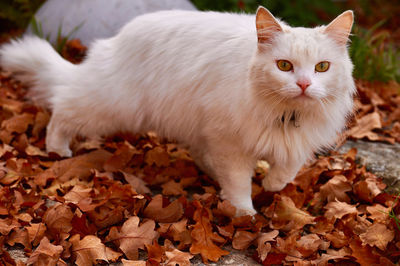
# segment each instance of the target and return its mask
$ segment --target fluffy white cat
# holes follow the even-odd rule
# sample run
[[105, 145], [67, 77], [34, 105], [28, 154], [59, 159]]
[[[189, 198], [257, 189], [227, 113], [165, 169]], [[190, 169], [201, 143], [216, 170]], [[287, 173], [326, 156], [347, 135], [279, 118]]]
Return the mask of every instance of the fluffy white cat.
[[52, 117], [47, 129], [46, 150], [71, 157], [70, 140], [77, 134], [85, 136], [109, 135], [119, 131], [142, 132], [153, 130], [162, 136], [176, 140], [187, 145], [197, 164], [220, 183], [222, 197], [229, 200], [238, 209], [237, 214], [255, 214], [251, 198], [251, 179], [257, 159], [266, 159], [272, 167], [262, 184], [267, 191], [279, 191], [292, 181], [299, 169], [315, 152], [333, 144], [352, 110], [355, 87], [352, 77], [352, 65], [346, 46], [353, 22], [353, 11], [344, 12], [328, 25], [314, 28], [291, 27], [274, 17], [267, 9], [260, 7], [255, 15], [235, 14], [212, 12], [166, 11], [143, 15], [132, 20], [113, 38], [96, 41], [90, 48], [88, 56], [82, 64], [74, 65], [61, 58], [46, 41], [35, 37], [27, 37], [7, 44], [0, 48], [1, 66], [5, 69], [14, 72], [25, 82], [32, 85], [30, 96], [33, 100], [52, 108]]

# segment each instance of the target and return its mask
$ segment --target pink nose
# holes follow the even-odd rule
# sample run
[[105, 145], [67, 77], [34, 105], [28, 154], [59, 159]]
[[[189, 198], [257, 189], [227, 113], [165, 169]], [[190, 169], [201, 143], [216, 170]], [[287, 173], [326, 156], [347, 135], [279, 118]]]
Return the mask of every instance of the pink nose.
[[302, 80], [298, 80], [296, 83], [301, 89], [303, 92], [304, 93], [308, 86], [309, 87], [311, 85], [311, 81], [308, 79], [300, 79]]

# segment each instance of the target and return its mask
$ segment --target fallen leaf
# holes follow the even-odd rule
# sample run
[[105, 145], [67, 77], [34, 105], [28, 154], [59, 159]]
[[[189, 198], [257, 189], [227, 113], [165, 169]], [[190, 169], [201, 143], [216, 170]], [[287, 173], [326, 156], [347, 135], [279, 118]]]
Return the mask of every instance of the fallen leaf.
[[329, 202], [324, 208], [328, 210], [325, 212], [325, 216], [329, 219], [335, 218], [336, 219], [340, 219], [344, 216], [348, 214], [357, 214], [358, 212], [355, 206], [342, 202], [336, 200], [336, 201]]
[[154, 197], [145, 209], [143, 213], [145, 217], [147, 217], [156, 220], [154, 221], [165, 223], [169, 223], [179, 221], [183, 214], [183, 207], [181, 203], [177, 200], [176, 200], [167, 206], [163, 208], [163, 196], [159, 194]]
[[224, 239], [217, 234], [212, 231], [212, 227], [210, 221], [212, 218], [211, 211], [208, 209], [203, 207], [199, 201], [194, 201], [193, 203], [196, 208], [193, 218], [196, 222], [192, 229], [191, 233], [192, 239], [192, 245], [190, 248], [190, 253], [195, 255], [200, 254], [204, 263], [206, 263], [210, 260], [215, 262], [219, 260], [221, 256], [227, 255], [230, 253], [227, 251], [222, 249], [213, 243], [214, 241], [219, 242], [224, 242]]
[[108, 236], [106, 237], [106, 241], [111, 242], [116, 242], [119, 247], [129, 259], [133, 260], [137, 260], [138, 256], [138, 249], [144, 249], [146, 244], [151, 244], [155, 238], [156, 239], [158, 235], [156, 231], [154, 231], [155, 225], [154, 220], [148, 220], [139, 226], [139, 217], [133, 216], [123, 223], [120, 232], [116, 227], [112, 227], [110, 231]]
[[63, 247], [59, 245], [55, 245], [51, 244], [48, 238], [44, 237], [40, 242], [39, 246], [36, 249], [29, 258], [27, 262], [28, 266], [30, 264], [40, 265], [43, 266], [52, 265], [56, 265], [60, 258], [60, 256], [63, 250]]
[[26, 227], [26, 228], [28, 232], [29, 240], [32, 244], [33, 246], [37, 246], [44, 236], [45, 233], [47, 229], [44, 223], [31, 223], [30, 225]]
[[6, 120], [5, 120], [1, 123], [1, 127], [5, 130], [11, 133], [16, 133], [21, 134], [25, 132], [28, 128], [28, 126], [33, 124], [34, 120], [34, 116], [32, 114], [26, 113], [22, 113], [24, 114], [16, 115], [14, 116]]
[[182, 219], [181, 221], [173, 223], [169, 223], [165, 224], [161, 223], [159, 224], [160, 228], [158, 230], [159, 233], [165, 237], [170, 239], [176, 242], [179, 242], [178, 249], [183, 249], [191, 244], [191, 239], [190, 232], [187, 227], [187, 219]]
[[321, 247], [326, 247], [326, 250], [329, 246], [329, 241], [328, 243], [324, 241], [316, 234], [310, 234], [303, 236], [299, 239], [296, 241], [296, 245], [297, 249], [301, 252], [304, 257], [307, 257], [311, 255], [315, 252], [321, 249], [325, 251], [325, 249]]
[[91, 235], [85, 236], [81, 241], [79, 235], [74, 235], [68, 240], [72, 245], [72, 252], [76, 257], [75, 265], [82, 266], [97, 264], [97, 260], [103, 260], [107, 262], [111, 261], [115, 261], [123, 254], [116, 252], [109, 248], [104, 245], [98, 237]]
[[12, 229], [13, 229], [17, 228], [21, 226], [18, 222], [18, 221], [13, 219], [7, 218], [5, 219], [0, 219], [0, 234], [4, 235], [8, 235]]
[[342, 249], [341, 249], [337, 251], [332, 249], [329, 249], [328, 248], [327, 253], [323, 253], [320, 257], [316, 259], [311, 261], [312, 266], [313, 265], [324, 266], [331, 265], [327, 263], [329, 262], [327, 261], [332, 260], [343, 259], [351, 255], [346, 250]]
[[369, 218], [375, 221], [375, 222], [386, 223], [390, 222], [389, 215], [391, 208], [387, 207], [382, 206], [384, 205], [379, 204], [375, 204], [375, 205], [366, 207], [367, 212], [370, 213], [370, 214]]
[[267, 233], [261, 233], [257, 239], [257, 249], [258, 255], [260, 260], [263, 261], [265, 260], [268, 254], [271, 250], [271, 244], [268, 242], [272, 242], [276, 240], [274, 239], [278, 236], [279, 232], [278, 230], [274, 230]]
[[393, 240], [395, 235], [394, 231], [390, 230], [386, 225], [378, 223], [374, 223], [372, 226], [368, 227], [365, 233], [361, 234], [360, 233], [360, 238], [363, 244], [367, 244], [371, 246], [375, 246], [379, 248], [379, 249], [383, 251], [385, 250], [388, 243]]
[[315, 218], [306, 212], [296, 207], [291, 198], [277, 194], [275, 194], [274, 199], [274, 203], [267, 209], [266, 216], [272, 218], [272, 224], [275, 229], [281, 229], [287, 231], [295, 229], [301, 229], [304, 225], [313, 223]]
[[31, 245], [29, 239], [28, 231], [24, 228], [15, 228], [8, 237], [7, 242], [10, 246], [14, 246], [17, 243], [22, 244], [25, 248], [30, 250], [31, 249]]
[[169, 165], [170, 162], [168, 153], [161, 147], [158, 146], [153, 149], [148, 151], [145, 156], [145, 161], [148, 165], [152, 165], [154, 164], [159, 167], [165, 166], [165, 167]]
[[72, 203], [77, 204], [82, 200], [88, 198], [89, 198], [92, 188], [86, 187], [82, 185], [78, 184], [77, 183], [64, 197], [66, 203]]
[[122, 262], [123, 266], [146, 266], [146, 261], [139, 261], [122, 259]]
[[366, 179], [358, 182], [354, 184], [354, 192], [359, 198], [368, 202], [372, 203], [374, 198], [382, 192], [382, 190], [378, 187], [377, 182], [377, 180], [373, 178], [368, 178]]
[[361, 241], [357, 239], [352, 239], [349, 243], [349, 247], [351, 248], [352, 252], [351, 256], [355, 258], [357, 262], [361, 265], [379, 265], [379, 257], [377, 254], [373, 253], [373, 249], [369, 246], [365, 246], [361, 245]]
[[57, 203], [57, 204], [48, 209], [44, 215], [43, 220], [47, 227], [49, 233], [54, 237], [61, 239], [65, 239], [69, 236], [69, 232], [72, 228], [71, 221], [74, 215], [71, 210], [70, 207], [64, 204]]
[[182, 184], [180, 182], [176, 182], [173, 180], [168, 181], [168, 182], [161, 185], [162, 189], [162, 194], [168, 196], [173, 196], [186, 195], [187, 193], [183, 188]]
[[189, 266], [191, 265], [190, 261], [193, 257], [194, 256], [189, 253], [180, 251], [181, 250], [175, 249], [171, 251], [166, 251], [165, 254], [167, 258], [165, 262], [167, 266], [173, 266], [177, 265], [182, 266]]
[[240, 250], [244, 250], [248, 248], [257, 237], [258, 235], [258, 233], [253, 233], [246, 231], [239, 230], [238, 232], [237, 230], [233, 238], [232, 244], [233, 248]]
[[140, 194], [144, 194], [151, 193], [150, 189], [147, 187], [145, 182], [141, 179], [140, 178], [128, 173], [122, 172], [123, 175], [126, 181], [133, 187], [136, 192]]
[[330, 233], [327, 233], [325, 236], [326, 239], [330, 241], [332, 246], [335, 248], [341, 248], [348, 245], [349, 239], [342, 231], [335, 230]]
[[341, 175], [337, 175], [332, 178], [325, 184], [320, 187], [320, 193], [324, 201], [326, 198], [328, 202], [334, 201], [336, 197], [336, 199], [343, 202], [350, 202], [350, 199], [346, 192], [352, 191], [352, 187], [347, 180], [346, 176]]
[[349, 130], [347, 134], [352, 137], [357, 139], [361, 139], [365, 137], [372, 141], [377, 140], [380, 138], [378, 134], [374, 132], [372, 132], [373, 129], [382, 128], [382, 126], [380, 116], [377, 112], [373, 112], [364, 116], [357, 120], [356, 121], [356, 125]]

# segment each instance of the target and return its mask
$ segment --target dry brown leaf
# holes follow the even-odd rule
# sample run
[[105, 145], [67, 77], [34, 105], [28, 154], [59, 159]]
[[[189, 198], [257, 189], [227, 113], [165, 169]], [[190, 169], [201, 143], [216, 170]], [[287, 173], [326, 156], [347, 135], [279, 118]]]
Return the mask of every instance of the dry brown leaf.
[[145, 217], [147, 217], [153, 219], [158, 222], [166, 223], [170, 223], [179, 221], [183, 214], [183, 207], [181, 203], [177, 200], [176, 200], [164, 208], [163, 207], [163, 196], [159, 194], [155, 196], [145, 209], [143, 213]]
[[103, 170], [103, 163], [113, 155], [105, 150], [97, 150], [92, 152], [67, 159], [55, 162], [50, 168], [43, 172], [35, 176], [35, 183], [41, 186], [45, 186], [48, 179], [52, 179], [57, 178], [61, 182], [66, 182], [72, 179], [78, 179], [76, 178], [84, 179], [90, 176], [92, 172], [91, 171], [92, 169]]
[[125, 266], [146, 266], [146, 261], [139, 261], [122, 259], [122, 265]]
[[16, 133], [21, 134], [25, 132], [28, 128], [28, 126], [33, 124], [34, 120], [34, 116], [32, 114], [26, 113], [22, 113], [24, 114], [16, 115], [8, 119], [3, 121], [1, 124], [1, 128], [11, 133]]
[[155, 238], [156, 239], [158, 235], [156, 231], [154, 231], [155, 227], [154, 221], [148, 220], [143, 223], [139, 226], [140, 219], [136, 216], [132, 216], [123, 224], [120, 231], [115, 227], [112, 227], [105, 241], [112, 242], [116, 242], [120, 248], [129, 259], [133, 260], [137, 260], [138, 256], [138, 249], [144, 249], [146, 244], [151, 244]]
[[117, 171], [121, 169], [124, 169], [131, 159], [134, 154], [140, 153], [140, 152], [136, 150], [137, 149], [128, 143], [130, 142], [125, 141], [124, 144], [119, 147], [115, 152], [104, 164], [104, 169], [107, 171], [112, 172]]
[[180, 182], [176, 182], [173, 180], [168, 181], [168, 182], [161, 185], [162, 189], [162, 194], [166, 196], [173, 196], [186, 195], [187, 193], [183, 188], [182, 184]]
[[379, 248], [380, 250], [384, 251], [388, 243], [393, 240], [395, 235], [394, 231], [389, 229], [386, 225], [378, 223], [374, 223], [372, 226], [368, 227], [365, 233], [361, 234], [360, 235], [360, 239], [362, 240], [363, 244], [367, 244], [371, 246], [375, 246]]
[[319, 258], [311, 261], [311, 265], [326, 266], [331, 264], [328, 264], [328, 261], [331, 260], [343, 259], [351, 255], [345, 249], [341, 249], [337, 251], [332, 249], [328, 249], [327, 252], [327, 253], [322, 254]]
[[354, 193], [360, 198], [368, 202], [372, 203], [374, 198], [382, 192], [382, 190], [378, 187], [377, 180], [373, 178], [369, 177], [364, 180], [358, 182], [354, 184]]
[[82, 266], [97, 264], [97, 260], [102, 260], [107, 262], [111, 261], [115, 261], [123, 254], [116, 252], [109, 248], [104, 245], [99, 238], [93, 235], [86, 235], [81, 241], [79, 235], [74, 235], [68, 240], [72, 245], [72, 252], [76, 257], [75, 265]]
[[28, 266], [30, 264], [38, 265], [41, 266], [56, 265], [60, 258], [60, 256], [63, 251], [63, 247], [60, 245], [55, 245], [51, 244], [48, 238], [44, 237], [40, 242], [39, 246], [36, 249], [29, 258], [27, 262]]
[[233, 238], [232, 244], [233, 248], [240, 250], [243, 250], [248, 248], [258, 236], [258, 233], [252, 233], [247, 231], [237, 230]]
[[193, 201], [196, 208], [193, 219], [197, 222], [193, 227], [191, 232], [192, 240], [192, 245], [190, 248], [190, 253], [195, 255], [196, 254], [200, 254], [204, 263], [206, 263], [210, 260], [215, 262], [219, 260], [221, 256], [229, 254], [229, 252], [220, 248], [214, 244], [214, 241], [219, 242], [224, 242], [224, 239], [217, 234], [212, 231], [212, 227], [210, 221], [212, 218], [211, 211], [208, 209], [203, 207], [199, 201]]
[[272, 242], [276, 240], [274, 239], [278, 236], [279, 232], [278, 230], [274, 230], [267, 233], [261, 233], [257, 239], [257, 249], [258, 255], [260, 260], [263, 261], [265, 260], [268, 254], [271, 250], [271, 244], [268, 242]]
[[225, 201], [218, 201], [217, 208], [214, 212], [216, 214], [222, 215], [227, 217], [232, 218], [236, 216], [236, 208], [227, 200], [223, 200]]
[[334, 201], [336, 197], [337, 199], [338, 200], [344, 202], [350, 202], [350, 198], [345, 192], [352, 191], [352, 187], [347, 180], [346, 176], [341, 175], [337, 175], [332, 178], [325, 184], [320, 187], [320, 196], [321, 194], [323, 200], [327, 199], [328, 202]]
[[376, 205], [366, 207], [367, 212], [371, 214], [370, 215], [369, 218], [374, 220], [376, 222], [384, 223], [388, 223], [390, 222], [389, 213], [391, 209], [391, 208], [384, 207], [383, 205], [379, 204], [374, 204]]
[[341, 219], [344, 216], [348, 214], [357, 214], [358, 212], [355, 206], [342, 202], [340, 202], [336, 200], [337, 201], [329, 202], [324, 208], [328, 210], [325, 213], [325, 218], [326, 216], [329, 220], [333, 218], [337, 219]]
[[7, 218], [5, 219], [0, 219], [0, 234], [4, 235], [8, 235], [12, 229], [17, 228], [21, 226], [18, 222], [18, 221], [14, 219]]
[[8, 237], [7, 242], [10, 246], [14, 246], [17, 243], [21, 244], [27, 249], [31, 249], [31, 244], [29, 240], [29, 238], [28, 231], [24, 228], [15, 228]]
[[298, 240], [296, 242], [296, 246], [298, 250], [302, 253], [304, 257], [307, 257], [321, 249], [324, 250], [328, 248], [330, 244], [326, 242], [321, 239], [320, 238], [317, 234], [309, 234], [304, 236], [303, 236]]
[[300, 229], [305, 225], [314, 223], [315, 218], [306, 212], [296, 207], [291, 198], [277, 194], [274, 197], [274, 202], [268, 209], [266, 215], [272, 218], [273, 227], [276, 229], [281, 229], [287, 231], [294, 229]]
[[141, 179], [140, 178], [128, 173], [122, 172], [123, 175], [126, 181], [133, 187], [136, 192], [140, 194], [144, 194], [151, 193], [150, 189], [147, 187], [145, 182]]
[[74, 215], [71, 210], [70, 207], [64, 204], [57, 203], [46, 211], [44, 215], [43, 219], [48, 229], [49, 233], [54, 237], [59, 237], [59, 239], [65, 239], [70, 235], [68, 234], [72, 228], [71, 221]]
[[379, 256], [374, 253], [372, 248], [368, 245], [364, 246], [360, 243], [362, 242], [357, 239], [352, 239], [349, 244], [350, 248], [351, 248], [352, 252], [351, 256], [356, 258], [356, 261], [362, 265], [379, 265]]
[[165, 262], [167, 266], [173, 266], [177, 265], [182, 266], [189, 266], [191, 265], [190, 260], [194, 256], [189, 253], [180, 251], [181, 250], [175, 249], [171, 251], [166, 251], [165, 254], [167, 258]]
[[348, 131], [348, 135], [352, 137], [357, 139], [361, 139], [365, 137], [372, 141], [377, 140], [380, 138], [378, 134], [374, 132], [372, 132], [373, 129], [382, 128], [382, 126], [380, 116], [377, 112], [373, 112], [364, 116], [357, 120], [356, 121], [356, 125], [353, 127]]
[[187, 227], [187, 219], [183, 219], [180, 221], [175, 223], [159, 224], [160, 228], [158, 230], [159, 233], [165, 237], [167, 237], [170, 239], [174, 240], [175, 242], [179, 242], [178, 249], [183, 249], [189, 245], [191, 244], [191, 239], [190, 232]]
[[66, 203], [71, 203], [78, 204], [80, 201], [90, 197], [91, 191], [94, 189], [78, 184], [74, 186], [73, 187], [64, 197]]
[[166, 150], [165, 150], [161, 147], [158, 146], [153, 149], [148, 151], [145, 156], [145, 161], [148, 165], [152, 165], [154, 164], [159, 167], [165, 166], [165, 167], [169, 165], [170, 162], [169, 157], [169, 156]]
[[330, 241], [332, 246], [335, 248], [341, 248], [348, 245], [349, 239], [342, 231], [333, 230], [332, 232], [325, 235], [325, 238]]
[[30, 225], [26, 227], [26, 228], [28, 232], [29, 240], [32, 244], [33, 246], [37, 246], [44, 236], [45, 233], [47, 229], [45, 224], [43, 223], [31, 223]]

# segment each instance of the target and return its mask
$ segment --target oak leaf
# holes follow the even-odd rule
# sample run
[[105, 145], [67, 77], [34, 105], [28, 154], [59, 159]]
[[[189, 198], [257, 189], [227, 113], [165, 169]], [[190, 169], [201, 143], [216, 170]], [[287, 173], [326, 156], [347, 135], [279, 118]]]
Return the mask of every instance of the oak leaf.
[[74, 215], [71, 210], [70, 207], [65, 204], [58, 203], [48, 209], [44, 215], [43, 219], [48, 229], [49, 233], [54, 237], [58, 237], [61, 239], [66, 239], [69, 235], [67, 234], [71, 231], [72, 227], [71, 221]]
[[377, 222], [383, 223], [387, 223], [390, 222], [389, 215], [391, 208], [382, 206], [384, 205], [378, 204], [374, 204], [376, 205], [366, 207], [367, 212], [371, 214], [370, 215], [369, 218]]
[[77, 204], [82, 200], [87, 198], [91, 196], [90, 195], [92, 190], [93, 189], [88, 187], [78, 184], [74, 186], [64, 197], [66, 203], [72, 203]]
[[341, 249], [337, 251], [333, 249], [329, 249], [328, 248], [327, 253], [323, 253], [320, 257], [316, 259], [311, 261], [312, 266], [313, 265], [324, 266], [329, 266], [328, 261], [331, 260], [343, 259], [352, 254], [349, 254], [345, 249]]
[[334, 201], [336, 197], [337, 199], [338, 200], [344, 202], [350, 202], [350, 198], [345, 192], [352, 191], [352, 187], [347, 180], [346, 176], [341, 175], [337, 175], [332, 178], [325, 184], [320, 187], [320, 195], [321, 195], [323, 199], [327, 199], [328, 202]]
[[274, 230], [267, 233], [261, 233], [257, 239], [257, 252], [260, 260], [263, 261], [265, 260], [268, 254], [271, 250], [271, 244], [268, 242], [272, 242], [276, 240], [274, 239], [278, 236], [279, 232], [278, 230]]
[[217, 234], [213, 232], [211, 224], [210, 219], [212, 219], [211, 211], [208, 209], [203, 207], [200, 202], [196, 200], [193, 203], [196, 208], [193, 218], [196, 222], [192, 229], [191, 233], [192, 239], [192, 245], [190, 248], [190, 253], [195, 255], [196, 254], [200, 254], [204, 263], [206, 263], [210, 260], [215, 262], [219, 260], [220, 257], [230, 253], [214, 244], [214, 241], [219, 242], [224, 242], [224, 239]]
[[359, 198], [368, 202], [372, 203], [374, 198], [383, 191], [378, 187], [377, 181], [375, 178], [369, 177], [364, 180], [358, 182], [354, 184], [354, 192]]
[[20, 226], [20, 225], [17, 220], [8, 218], [4, 219], [0, 219], [0, 234], [4, 235], [8, 235], [12, 229], [17, 228]]
[[169, 157], [169, 156], [166, 150], [159, 146], [158, 146], [153, 149], [148, 151], [145, 156], [145, 161], [148, 165], [152, 165], [154, 164], [159, 167], [166, 166], [168, 166], [170, 162]]
[[116, 252], [109, 248], [104, 245], [99, 238], [93, 235], [86, 235], [81, 241], [79, 235], [75, 235], [70, 238], [69, 242], [72, 243], [72, 252], [76, 257], [75, 265], [82, 266], [97, 264], [97, 260], [103, 260], [107, 262], [111, 261], [115, 261], [123, 254]]
[[342, 231], [340, 231], [335, 230], [325, 235], [325, 238], [330, 241], [332, 246], [335, 248], [341, 248], [348, 245], [349, 239]]
[[356, 125], [350, 129], [347, 133], [350, 136], [357, 139], [361, 139], [365, 137], [373, 141], [379, 140], [380, 138], [378, 134], [372, 131], [373, 129], [382, 128], [382, 126], [380, 116], [377, 112], [373, 112], [362, 117], [361, 118], [356, 120]]
[[44, 223], [31, 223], [30, 225], [26, 227], [26, 228], [28, 232], [29, 240], [32, 244], [32, 245], [37, 246], [43, 237], [47, 229]]
[[186, 195], [187, 193], [183, 188], [182, 184], [180, 182], [176, 182], [173, 180], [171, 180], [161, 185], [162, 189], [162, 194], [168, 196], [173, 196]]
[[136, 150], [137, 149], [128, 143], [130, 142], [125, 141], [114, 153], [104, 164], [104, 169], [107, 171], [112, 172], [125, 168], [125, 167], [129, 162], [134, 154], [140, 153], [140, 152]]
[[373, 250], [369, 245], [363, 246], [359, 240], [355, 238], [350, 241], [349, 246], [351, 248], [352, 252], [351, 256], [357, 259], [355, 260], [362, 265], [379, 265], [379, 255], [375, 254]]
[[183, 207], [181, 203], [177, 200], [176, 200], [167, 206], [163, 208], [163, 196], [159, 194], [154, 197], [145, 209], [143, 213], [145, 217], [147, 217], [153, 219], [158, 222], [165, 223], [170, 223], [178, 221], [182, 216], [183, 214]]
[[122, 265], [125, 266], [147, 266], [146, 261], [130, 260], [122, 259]]
[[335, 200], [337, 201], [329, 202], [324, 208], [328, 210], [325, 212], [325, 216], [329, 219], [335, 218], [336, 219], [340, 219], [344, 216], [348, 214], [357, 214], [358, 212], [355, 206], [342, 202]]
[[181, 221], [173, 223], [167, 223], [165, 224], [161, 223], [159, 224], [160, 228], [158, 229], [159, 233], [165, 237], [166, 237], [175, 241], [175, 242], [179, 242], [178, 249], [182, 249], [191, 244], [191, 239], [190, 232], [187, 227], [187, 219], [182, 219]]
[[39, 245], [29, 258], [27, 262], [28, 265], [33, 264], [43, 266], [52, 265], [56, 265], [60, 258], [60, 256], [63, 250], [63, 247], [59, 245], [52, 245], [47, 237], [43, 237]]
[[243, 250], [248, 248], [257, 237], [258, 235], [258, 233], [253, 233], [246, 231], [239, 230], [238, 232], [237, 230], [233, 238], [232, 244], [233, 248], [240, 250]]
[[395, 235], [394, 231], [393, 231], [389, 229], [383, 224], [378, 223], [374, 223], [373, 225], [368, 228], [367, 229], [365, 233], [361, 234], [360, 235], [360, 239], [362, 240], [363, 244], [367, 244], [371, 246], [375, 246], [379, 248], [379, 249], [383, 251], [385, 250], [388, 243], [393, 240]]
[[194, 257], [190, 253], [179, 251], [181, 250], [175, 249], [171, 251], [166, 251], [165, 254], [167, 258], [165, 262], [167, 266], [173, 266], [177, 265], [182, 266], [190, 266], [190, 259]]
[[146, 184], [143, 180], [138, 177], [137, 177], [134, 175], [123, 172], [122, 173], [126, 181], [133, 187], [136, 192], [140, 194], [144, 194], [151, 193], [150, 189], [146, 186]]
[[268, 208], [266, 213], [267, 217], [272, 218], [272, 225], [274, 229], [281, 229], [287, 231], [294, 229], [300, 229], [305, 225], [314, 223], [315, 218], [306, 212], [296, 207], [294, 203], [291, 198], [277, 194], [274, 197], [274, 203]]
[[28, 231], [24, 228], [15, 228], [8, 237], [7, 242], [10, 246], [14, 246], [17, 243], [21, 244], [27, 249], [31, 249], [31, 245], [29, 239]]
[[311, 255], [315, 252], [322, 249], [323, 250], [328, 248], [329, 246], [329, 242], [326, 242], [321, 239], [317, 234], [309, 234], [304, 236], [303, 236], [298, 240], [296, 242], [296, 246], [298, 250], [302, 253], [304, 257], [307, 257]]
[[140, 219], [136, 216], [132, 216], [123, 224], [120, 231], [115, 227], [112, 227], [105, 241], [112, 242], [116, 242], [119, 247], [129, 259], [134, 260], [138, 259], [138, 249], [144, 249], [146, 244], [151, 244], [158, 236], [157, 232], [154, 230], [155, 226], [155, 222], [152, 220], [148, 220], [143, 223], [139, 226]]

